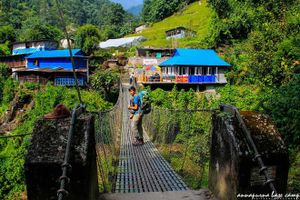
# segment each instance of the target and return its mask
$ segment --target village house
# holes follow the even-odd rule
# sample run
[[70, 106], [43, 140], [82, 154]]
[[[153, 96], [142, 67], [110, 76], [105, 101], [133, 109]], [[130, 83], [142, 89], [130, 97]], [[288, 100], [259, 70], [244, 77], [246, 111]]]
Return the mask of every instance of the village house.
[[13, 43], [12, 55], [33, 54], [31, 53], [33, 53], [37, 51], [54, 50], [58, 48], [58, 44], [56, 41], [50, 40], [37, 40], [35, 41], [19, 42]]
[[135, 28], [135, 32], [136, 34], [143, 33], [141, 32], [147, 28], [147, 26], [145, 25], [141, 25]]
[[135, 37], [120, 38], [114, 39], [110, 39], [106, 41], [102, 42], [100, 42], [99, 47], [105, 49], [110, 48], [114, 48], [121, 47], [126, 48], [139, 45], [142, 42], [146, 40], [146, 38], [142, 36], [133, 36]]
[[157, 65], [166, 60], [172, 56], [175, 50], [176, 49], [170, 48], [158, 48], [145, 47], [141, 48], [138, 48], [136, 52], [136, 56], [134, 57], [130, 57], [128, 60], [128, 66], [135, 67], [135, 68], [140, 67], [144, 67], [152, 65]]
[[[52, 50], [50, 51], [39, 51], [32, 54], [26, 57], [27, 64], [25, 68], [16, 69], [13, 71], [16, 75], [16, 77], [21, 83], [26, 82], [32, 82], [36, 83], [45, 84], [48, 82], [53, 82], [57, 86], [75, 86], [75, 80], [73, 75], [71, 58], [70, 57], [69, 50]], [[80, 49], [73, 49], [72, 54], [74, 59], [75, 69], [78, 80], [80, 86], [84, 86], [87, 84], [89, 75], [88, 66], [88, 59], [83, 53]]]
[[9, 67], [10, 71], [12, 71], [12, 69], [20, 68], [25, 67], [26, 67], [26, 63], [25, 56], [30, 54], [24, 54], [20, 55], [12, 55], [4, 56], [0, 56], [0, 63], [5, 64]]
[[22, 68], [26, 67], [26, 61], [25, 57], [33, 53], [38, 51], [51, 50], [57, 49], [58, 45], [59, 44], [55, 41], [49, 40], [40, 40], [36, 41], [18, 42], [12, 44], [12, 55], [6, 56], [0, 56], [0, 63], [6, 64], [10, 69], [12, 71], [17, 68]]
[[[161, 70], [162, 78], [160, 82], [144, 82], [143, 85], [156, 84], [163, 85], [167, 84], [172, 85], [184, 85], [187, 87], [192, 87], [198, 89], [201, 87], [207, 90], [215, 87], [214, 86], [228, 83], [224, 74], [231, 65], [220, 58], [217, 53], [213, 50], [207, 49], [179, 49], [181, 48], [175, 50], [173, 57], [159, 64]], [[152, 80], [148, 78], [147, 80]]]
[[157, 65], [166, 60], [172, 56], [175, 50], [176, 49], [170, 48], [138, 48], [137, 51], [137, 58], [139, 58], [141, 59], [141, 63], [140, 64], [144, 66], [155, 65]]
[[167, 32], [166, 30], [166, 38], [167, 40], [172, 39], [179, 39], [187, 37], [195, 37], [196, 33], [194, 31], [186, 29], [185, 27], [176, 27], [176, 28], [168, 30]]

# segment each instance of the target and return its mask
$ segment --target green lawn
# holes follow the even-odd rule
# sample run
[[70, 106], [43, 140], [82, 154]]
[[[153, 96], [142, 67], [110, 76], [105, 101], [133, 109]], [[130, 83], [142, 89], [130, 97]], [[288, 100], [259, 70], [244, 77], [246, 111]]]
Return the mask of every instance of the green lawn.
[[208, 28], [211, 18], [212, 9], [208, 8], [207, 5], [206, 0], [202, 1], [201, 6], [198, 1], [190, 5], [185, 9], [176, 13], [172, 16], [167, 18], [160, 22], [150, 25], [150, 27], [145, 30], [140, 34], [133, 34], [136, 35], [141, 35], [146, 37], [147, 41], [143, 42], [141, 46], [162, 47], [172, 47], [172, 40], [166, 40], [165, 31], [180, 26], [190, 29], [196, 32], [197, 36], [194, 38], [187, 38], [178, 40], [176, 46], [173, 45], [173, 47], [199, 47], [199, 42], [205, 37], [208, 32]]

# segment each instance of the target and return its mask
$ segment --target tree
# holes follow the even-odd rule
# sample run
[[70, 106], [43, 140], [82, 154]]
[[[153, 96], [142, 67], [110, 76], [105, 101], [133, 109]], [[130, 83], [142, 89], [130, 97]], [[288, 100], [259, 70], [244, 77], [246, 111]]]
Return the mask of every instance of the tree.
[[55, 40], [57, 41], [61, 39], [62, 37], [62, 32], [56, 27], [52, 26], [48, 24], [44, 21], [37, 17], [34, 17], [27, 19], [23, 24], [22, 30], [19, 36], [19, 40], [23, 41], [38, 40], [47, 39], [51, 40]]
[[10, 55], [10, 53], [9, 42], [7, 41], [6, 43], [2, 44], [0, 44], [0, 54], [1, 56]]
[[0, 26], [0, 43], [6, 43], [4, 42], [9, 41], [11, 44], [11, 42], [15, 42], [16, 40], [16, 33], [14, 29], [11, 25], [7, 25], [5, 26]]
[[9, 77], [9, 67], [5, 64], [0, 63], [0, 77], [1, 79], [5, 79]]
[[107, 100], [114, 100], [117, 98], [116, 95], [118, 92], [117, 87], [118, 89], [118, 85], [119, 75], [118, 73], [111, 70], [106, 70], [98, 69], [91, 77], [91, 82], [92, 88], [98, 91], [102, 92]]
[[99, 42], [101, 39], [101, 35], [99, 30], [96, 26], [89, 24], [82, 26], [78, 29], [76, 33], [75, 40], [76, 46], [82, 49], [86, 54], [90, 55], [92, 52], [96, 50], [99, 44]]
[[229, 0], [208, 0], [209, 5], [213, 7], [220, 18], [225, 18], [230, 11], [229, 12], [230, 7], [228, 1]]
[[145, 0], [144, 2], [144, 6], [141, 14], [144, 22], [156, 22], [161, 20], [169, 16], [170, 16], [186, 5], [195, 1], [196, 0], [149, 0]]
[[125, 12], [121, 4], [113, 4], [111, 7], [111, 11], [113, 15], [110, 20], [110, 23], [118, 26], [123, 24], [124, 23], [125, 13]]
[[300, 74], [295, 74], [292, 81], [291, 81], [286, 85], [283, 86], [278, 89], [274, 89], [273, 94], [266, 97], [265, 102], [267, 108], [268, 114], [270, 114], [277, 125], [285, 140], [289, 146], [298, 146], [300, 142], [300, 114], [299, 110], [300, 100]]

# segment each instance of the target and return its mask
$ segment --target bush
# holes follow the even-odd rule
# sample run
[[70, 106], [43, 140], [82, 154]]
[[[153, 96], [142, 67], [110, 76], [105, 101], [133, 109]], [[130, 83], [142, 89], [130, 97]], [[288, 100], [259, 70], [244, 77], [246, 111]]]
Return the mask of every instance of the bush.
[[9, 77], [9, 67], [5, 64], [0, 63], [0, 79], [5, 79]]
[[[77, 97], [77, 92], [74, 88], [58, 87], [48, 85], [42, 88], [35, 84], [28, 84], [30, 83], [24, 85], [24, 87], [19, 87], [17, 92], [20, 96], [20, 99], [25, 101], [29, 97], [34, 100], [34, 107], [21, 116], [17, 116], [20, 123], [16, 129], [12, 131], [12, 134], [20, 134], [31, 133], [37, 120], [47, 113], [53, 110], [53, 108], [56, 104], [61, 103], [65, 104], [68, 108], [73, 109], [78, 104]], [[27, 152], [30, 136], [22, 138], [0, 140], [0, 199], [20, 199], [19, 194], [25, 190], [24, 169], [24, 158]], [[87, 110], [94, 111], [104, 110], [113, 107], [111, 103], [105, 101], [99, 93], [94, 91], [91, 92], [82, 90], [82, 97], [87, 106]], [[4, 86], [6, 91], [11, 91], [15, 88], [12, 80], [7, 79]], [[4, 98], [6, 103], [10, 101], [13, 97], [12, 93], [5, 93]]]
[[300, 114], [299, 110], [300, 100], [300, 74], [296, 74], [291, 82], [283, 86], [278, 89], [274, 89], [269, 95], [265, 97], [265, 101], [264, 105], [267, 113], [272, 116], [273, 119], [277, 125], [279, 129], [285, 140], [286, 144], [292, 147], [297, 147], [300, 143]]
[[118, 86], [120, 76], [119, 73], [111, 70], [107, 70], [99, 69], [91, 76], [91, 85], [93, 89], [102, 93], [107, 100], [112, 101], [116, 101], [118, 97]]

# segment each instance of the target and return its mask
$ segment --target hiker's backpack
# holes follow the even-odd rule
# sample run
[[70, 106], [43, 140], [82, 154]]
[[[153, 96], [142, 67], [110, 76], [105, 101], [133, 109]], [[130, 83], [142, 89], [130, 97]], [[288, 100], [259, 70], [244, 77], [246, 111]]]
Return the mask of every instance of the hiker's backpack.
[[146, 91], [141, 91], [139, 94], [139, 96], [141, 104], [141, 108], [140, 108], [143, 112], [143, 114], [147, 114], [151, 112], [151, 101], [149, 93]]

